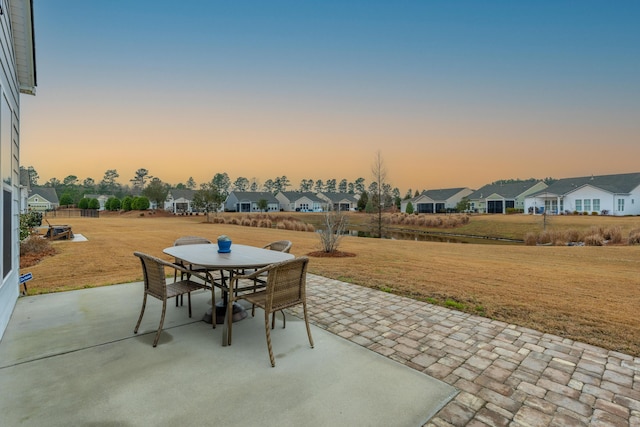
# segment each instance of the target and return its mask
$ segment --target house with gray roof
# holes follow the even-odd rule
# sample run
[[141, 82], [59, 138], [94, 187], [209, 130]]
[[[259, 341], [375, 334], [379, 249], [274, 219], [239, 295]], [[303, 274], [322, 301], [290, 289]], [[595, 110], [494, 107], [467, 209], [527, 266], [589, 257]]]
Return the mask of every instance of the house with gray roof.
[[224, 204], [225, 211], [238, 212], [264, 212], [259, 207], [261, 200], [265, 200], [267, 204], [266, 212], [276, 212], [280, 211], [280, 203], [272, 193], [268, 192], [250, 192], [232, 191], [229, 194]]
[[528, 181], [508, 182], [502, 182], [485, 185], [468, 196], [471, 211], [479, 213], [495, 213], [506, 214], [508, 209], [525, 210], [525, 198], [530, 195], [541, 191], [548, 186], [543, 181], [527, 180]]
[[525, 208], [527, 213], [540, 213], [544, 212], [552, 214], [572, 213], [589, 214], [593, 213], [616, 216], [633, 215], [640, 215], [640, 173], [577, 177], [561, 179], [553, 183], [543, 190], [530, 195], [525, 200]]
[[164, 210], [178, 214], [183, 214], [195, 212], [193, 205], [193, 198], [196, 190], [188, 189], [170, 189], [164, 204]]
[[27, 205], [29, 210], [44, 212], [45, 211], [53, 210], [59, 207], [59, 199], [55, 190], [53, 187], [32, 187], [29, 193], [29, 196], [27, 200]]
[[341, 193], [323, 192], [316, 195], [327, 204], [330, 209], [337, 211], [353, 211], [357, 210], [357, 206], [358, 198], [354, 194], [346, 193]]
[[280, 208], [284, 211], [293, 212], [295, 211], [300, 212], [316, 212], [326, 210], [327, 202], [321, 199], [313, 192], [290, 192], [285, 191], [281, 192], [278, 192], [275, 196], [278, 200], [280, 204]]
[[401, 212], [406, 212], [406, 208], [409, 202], [412, 203], [413, 211], [417, 213], [441, 213], [454, 211], [457, 205], [463, 198], [469, 196], [474, 191], [466, 187], [456, 188], [429, 190], [424, 191], [419, 195], [411, 199], [401, 201]]

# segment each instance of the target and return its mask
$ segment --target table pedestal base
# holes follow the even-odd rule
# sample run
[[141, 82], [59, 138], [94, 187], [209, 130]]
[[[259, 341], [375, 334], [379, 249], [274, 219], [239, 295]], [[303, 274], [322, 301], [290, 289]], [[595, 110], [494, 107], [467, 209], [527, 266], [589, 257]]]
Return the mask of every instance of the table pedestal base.
[[[234, 303], [233, 308], [233, 313], [232, 318], [233, 322], [240, 321], [244, 319], [248, 316], [246, 309], [241, 305], [237, 303]], [[219, 301], [216, 305], [216, 324], [224, 324], [225, 317], [226, 313], [226, 306], [223, 301]], [[212, 324], [212, 313], [213, 311], [211, 307], [204, 315], [202, 320], [207, 323]]]

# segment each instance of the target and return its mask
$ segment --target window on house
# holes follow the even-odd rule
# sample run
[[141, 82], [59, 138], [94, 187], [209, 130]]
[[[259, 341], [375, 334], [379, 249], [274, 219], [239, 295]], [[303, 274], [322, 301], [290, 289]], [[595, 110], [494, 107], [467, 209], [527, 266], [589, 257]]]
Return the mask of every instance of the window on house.
[[617, 204], [618, 209], [616, 209], [620, 212], [624, 212], [624, 199], [618, 199]]
[[596, 212], [600, 212], [600, 199], [593, 199], [593, 210]]
[[581, 212], [582, 210], [582, 200], [580, 199], [576, 199], [575, 204], [576, 211]]
[[10, 106], [5, 97], [2, 95], [2, 104], [0, 108], [0, 167], [2, 183], [2, 210], [0, 214], [2, 227], [2, 266], [3, 280], [12, 270], [13, 253], [12, 204], [13, 195], [12, 188], [12, 180], [13, 160], [12, 147], [13, 143], [12, 138], [12, 115]]
[[584, 211], [586, 212], [590, 212], [591, 210], [591, 200], [589, 199], [584, 199]]

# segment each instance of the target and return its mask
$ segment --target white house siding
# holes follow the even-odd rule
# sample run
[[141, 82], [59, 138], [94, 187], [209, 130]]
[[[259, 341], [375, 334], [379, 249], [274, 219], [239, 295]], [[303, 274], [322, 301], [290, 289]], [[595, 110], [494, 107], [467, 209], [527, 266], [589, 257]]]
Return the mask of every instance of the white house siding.
[[[609, 215], [619, 216], [640, 214], [640, 191], [637, 187], [631, 194], [615, 194], [596, 188], [590, 186], [586, 186], [568, 194], [564, 198], [564, 209], [573, 212], [586, 212], [590, 213], [595, 212], [601, 213], [606, 210]], [[599, 201], [599, 209], [594, 208], [594, 201]]]
[[555, 213], [574, 213], [574, 212], [591, 214], [596, 211], [599, 214], [604, 214], [617, 216], [632, 215], [640, 215], [640, 185], [627, 194], [622, 194], [614, 193], [589, 185], [585, 185], [563, 195], [547, 193], [538, 194], [534, 197], [530, 197], [526, 199], [526, 211], [529, 212], [541, 213], [540, 207], [544, 207], [546, 212]]
[[18, 22], [9, 22], [17, 17], [11, 13], [18, 9], [28, 8], [28, 30], [31, 35], [30, 1], [25, 0], [19, 1], [15, 0], [8, 2], [3, 0], [2, 5], [4, 12], [0, 17], [0, 170], [2, 191], [0, 193], [0, 227], [2, 227], [2, 255], [0, 259], [0, 269], [2, 273], [0, 285], [0, 339], [7, 326], [19, 294], [19, 229], [20, 195], [19, 148], [20, 84], [19, 86], [16, 54], [14, 48], [12, 31], [25, 30]]
[[640, 215], [640, 185], [633, 190], [627, 198], [625, 202], [625, 212], [620, 214], [629, 215]]
[[586, 186], [565, 195], [565, 196], [562, 200], [564, 211], [586, 213], [598, 212], [598, 214], [605, 210], [610, 214], [615, 214], [614, 203], [615, 198], [614, 194], [590, 186]]

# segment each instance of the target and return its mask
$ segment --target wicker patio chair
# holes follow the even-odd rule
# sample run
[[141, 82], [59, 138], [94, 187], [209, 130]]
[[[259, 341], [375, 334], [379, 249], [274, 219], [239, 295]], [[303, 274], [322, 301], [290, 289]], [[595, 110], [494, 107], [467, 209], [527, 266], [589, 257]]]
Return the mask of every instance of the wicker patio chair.
[[[206, 238], [195, 236], [185, 236], [179, 238], [174, 241], [174, 246], [188, 245], [197, 244], [212, 244], [212, 242]], [[175, 263], [181, 266], [190, 270], [202, 273], [207, 273], [207, 269], [201, 266], [194, 265], [190, 264], [186, 264], [181, 260], [175, 258]], [[181, 272], [180, 277], [182, 281], [186, 275], [188, 279], [189, 277], [188, 273]], [[177, 269], [174, 273], [174, 282], [177, 281]], [[180, 305], [184, 304], [182, 295], [180, 298]], [[176, 306], [178, 306], [179, 302], [178, 298], [176, 298]]]
[[[265, 284], [264, 278], [266, 277], [266, 273], [262, 273], [259, 278], [257, 275], [253, 280], [253, 284], [252, 285], [240, 287], [236, 288], [236, 295], [242, 292], [255, 291], [264, 288]], [[292, 247], [292, 242], [287, 240], [278, 240], [280, 241], [275, 241], [263, 246], [263, 249], [267, 249], [280, 252], [289, 253]], [[245, 275], [249, 275], [255, 272], [255, 269], [246, 269], [239, 272], [241, 274]], [[252, 316], [256, 315], [255, 314], [255, 306], [252, 307]]]
[[[143, 317], [146, 305], [148, 295], [161, 300], [163, 304], [161, 317], [159, 326], [152, 347], [156, 347], [158, 341], [161, 333], [165, 317], [167, 301], [170, 298], [185, 294], [188, 294], [188, 299], [189, 317], [191, 317], [191, 304], [190, 293], [198, 289], [207, 288], [206, 283], [207, 279], [198, 273], [187, 269], [179, 265], [170, 263], [161, 259], [139, 252], [134, 252], [134, 255], [140, 258], [143, 270], [144, 284], [144, 296], [140, 315], [133, 333], [137, 333]], [[204, 283], [198, 283], [193, 281], [189, 278], [171, 283], [167, 283], [165, 273], [165, 267], [171, 268], [192, 275], [196, 276], [201, 279]]]
[[275, 241], [268, 244], [263, 247], [264, 249], [268, 249], [282, 252], [289, 253], [292, 246], [292, 242], [287, 240], [281, 240], [279, 241]]
[[[302, 304], [307, 333], [311, 349], [314, 345], [308, 319], [306, 299], [306, 276], [309, 258], [305, 257], [299, 257], [259, 269], [252, 274], [243, 276], [233, 276], [232, 281], [232, 287], [238, 279], [252, 279], [267, 272], [266, 288], [258, 292], [241, 295], [233, 299], [245, 299], [253, 305], [263, 309], [267, 344], [271, 365], [276, 366], [272, 348], [270, 330], [275, 327], [275, 313], [281, 311], [283, 315], [283, 328], [287, 327], [283, 309]], [[231, 344], [232, 322], [228, 321], [228, 339]], [[271, 323], [268, 319], [272, 316]]]

